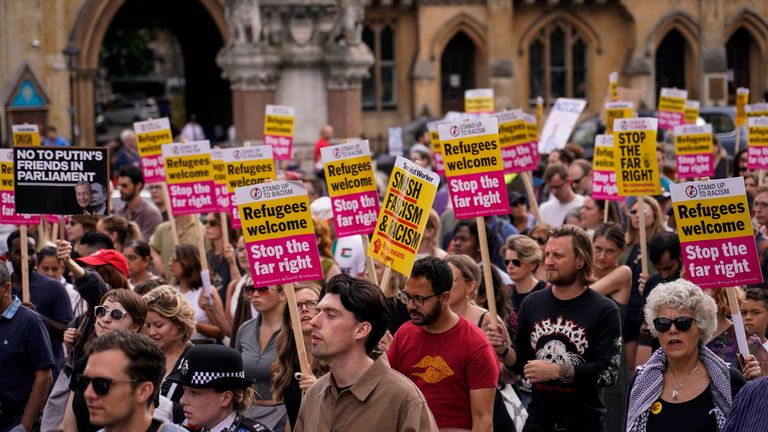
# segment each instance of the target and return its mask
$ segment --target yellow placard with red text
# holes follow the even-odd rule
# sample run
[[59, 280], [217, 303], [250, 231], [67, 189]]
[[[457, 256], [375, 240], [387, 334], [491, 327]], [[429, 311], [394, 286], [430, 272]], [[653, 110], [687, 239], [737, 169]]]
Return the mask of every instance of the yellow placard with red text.
[[465, 91], [465, 112], [478, 114], [483, 113], [494, 113], [494, 93], [493, 89], [485, 89], [473, 89]]
[[16, 125], [12, 125], [12, 132], [13, 146], [41, 146], [41, 141], [40, 134], [37, 125], [29, 124], [18, 124]]
[[435, 173], [420, 167], [398, 155], [379, 214], [375, 230], [371, 239], [368, 255], [385, 265], [406, 276], [410, 275], [422, 238], [439, 183], [439, 176]]

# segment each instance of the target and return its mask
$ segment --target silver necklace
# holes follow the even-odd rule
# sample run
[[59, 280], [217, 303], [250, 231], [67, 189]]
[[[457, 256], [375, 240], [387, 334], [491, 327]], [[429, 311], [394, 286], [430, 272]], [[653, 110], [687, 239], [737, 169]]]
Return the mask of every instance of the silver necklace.
[[[687, 377], [679, 384], [675, 385], [674, 389], [672, 391], [672, 397], [673, 401], [677, 401], [680, 388], [698, 371], [699, 367], [698, 362], [696, 366], [696, 367], [690, 371]], [[675, 381], [674, 376], [670, 373], [672, 380]]]

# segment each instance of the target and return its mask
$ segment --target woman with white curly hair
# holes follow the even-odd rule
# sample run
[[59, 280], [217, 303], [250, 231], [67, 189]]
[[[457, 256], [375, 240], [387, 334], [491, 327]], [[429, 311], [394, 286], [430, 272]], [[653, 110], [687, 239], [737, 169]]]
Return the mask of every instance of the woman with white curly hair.
[[696, 285], [682, 278], [668, 283], [659, 285], [648, 296], [645, 308], [645, 320], [654, 336], [659, 338], [661, 348], [655, 351], [646, 364], [640, 367], [630, 386], [630, 392], [626, 431], [630, 432], [655, 431], [721, 431], [735, 395], [745, 383], [745, 377], [751, 378], [760, 374], [760, 366], [753, 356], [747, 357], [744, 363], [743, 374], [731, 368], [704, 345], [713, 335], [716, 327], [716, 306], [714, 301]]

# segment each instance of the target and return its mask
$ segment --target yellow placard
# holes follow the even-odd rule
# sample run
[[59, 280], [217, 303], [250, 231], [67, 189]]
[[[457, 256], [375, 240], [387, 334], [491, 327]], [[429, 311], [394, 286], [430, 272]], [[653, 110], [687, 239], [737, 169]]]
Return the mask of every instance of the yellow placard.
[[606, 107], [605, 111], [606, 117], [606, 134], [612, 134], [614, 121], [621, 118], [629, 118], [633, 117], [634, 113], [634, 107], [615, 107], [617, 108], [610, 107]]
[[441, 153], [442, 151], [441, 143], [439, 137], [439, 133], [437, 129], [430, 131], [430, 141], [432, 149], [434, 153]]
[[543, 99], [540, 95], [536, 99], [535, 115], [536, 119], [537, 135], [538, 137], [538, 132], [541, 128], [542, 121], [543, 117]]
[[746, 107], [746, 113], [748, 118], [755, 117], [768, 117], [768, 103], [761, 103], [757, 104], [751, 104]]
[[673, 203], [677, 226], [681, 244], [695, 241], [725, 239], [752, 235], [751, 224], [745, 196], [729, 196], [724, 198], [710, 199], [698, 201], [686, 201]]
[[761, 147], [768, 146], [768, 126], [749, 126], [747, 129], [747, 135], [748, 145], [751, 147]]
[[503, 162], [500, 156], [500, 146], [497, 133], [488, 135], [474, 136], [443, 141], [443, 159], [446, 172], [446, 175], [451, 177], [470, 174], [475, 174], [503, 170]]
[[210, 154], [197, 154], [195, 155], [185, 156], [169, 158], [165, 158], [165, 163], [166, 179], [169, 184], [183, 183], [187, 183], [195, 181], [213, 181], [214, 177]]
[[695, 124], [699, 115], [700, 111], [698, 106], [695, 107], [691, 106], [686, 106], [684, 110], [684, 122], [687, 124]]
[[14, 181], [13, 162], [0, 162], [0, 190], [5, 191], [14, 191]]
[[738, 88], [736, 95], [736, 117], [735, 122], [737, 127], [741, 127], [746, 123], [747, 115], [746, 110], [746, 106], [749, 101], [749, 89], [745, 88]]
[[226, 184], [226, 165], [223, 160], [217, 159], [212, 159], [213, 179], [216, 184]]
[[406, 276], [410, 275], [426, 225], [428, 217], [437, 189], [436, 185], [409, 173], [401, 166], [396, 165], [392, 173], [385, 198], [382, 204], [368, 252], [371, 257]]
[[40, 146], [41, 142], [39, 133], [35, 132], [13, 132], [13, 146]]
[[294, 133], [294, 117], [292, 116], [265, 114], [264, 135], [290, 137], [292, 137]]
[[522, 118], [520, 119], [503, 123], [499, 122], [499, 140], [502, 148], [506, 148], [529, 142], [530, 142], [530, 139], [527, 126]]
[[713, 141], [712, 134], [703, 133], [701, 134], [695, 134], [675, 135], [675, 153], [678, 155], [687, 155], [707, 153], [713, 153]]
[[245, 160], [234, 162], [225, 162], [225, 178], [228, 192], [234, 193], [236, 188], [246, 186], [263, 183], [269, 181], [274, 181], [276, 178], [276, 172], [274, 160], [270, 159], [258, 159], [254, 160]]
[[614, 149], [612, 147], [602, 146], [597, 146], [597, 144], [594, 148], [593, 161], [593, 170], [598, 171], [615, 171]]
[[656, 153], [656, 119], [640, 118], [638, 119], [625, 119], [617, 120], [614, 126], [614, 160], [616, 171], [616, 178], [619, 194], [623, 196], [652, 195], [657, 195], [661, 193], [660, 175]]
[[156, 155], [162, 154], [162, 145], [172, 143], [173, 139], [170, 128], [165, 130], [161, 130], [143, 133], [137, 133], [136, 136], [138, 151], [141, 157], [155, 156]]
[[334, 197], [372, 191], [376, 191], [376, 188], [370, 155], [360, 157], [347, 159], [331, 162], [325, 162], [324, 167], [329, 196]]
[[538, 141], [539, 137], [539, 130], [538, 126], [536, 122], [525, 122], [526, 128], [528, 135], [529, 140], [532, 141]]
[[659, 100], [658, 109], [660, 111], [665, 111], [683, 113], [685, 108], [685, 98], [672, 97], [666, 96], [661, 96]]
[[294, 236], [314, 233], [314, 228], [309, 209], [309, 203], [307, 195], [300, 195], [286, 198], [256, 202], [239, 205], [243, 234], [246, 243], [275, 239], [287, 236]]
[[494, 112], [494, 101], [492, 97], [479, 97], [477, 98], [471, 98], [465, 100], [465, 112], [470, 113]]

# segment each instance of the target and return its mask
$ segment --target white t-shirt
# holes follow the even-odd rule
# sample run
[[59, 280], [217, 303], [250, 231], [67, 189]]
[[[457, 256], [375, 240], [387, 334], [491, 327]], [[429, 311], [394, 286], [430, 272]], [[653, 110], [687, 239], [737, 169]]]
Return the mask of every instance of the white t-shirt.
[[573, 200], [567, 204], [563, 204], [553, 196], [547, 201], [540, 206], [539, 211], [541, 216], [542, 222], [555, 227], [562, 225], [567, 214], [571, 210], [582, 206], [584, 197], [575, 193]]
[[366, 264], [366, 251], [364, 250], [362, 238], [358, 235], [354, 235], [337, 239], [334, 251], [334, 258], [342, 273], [355, 277], [365, 272]]

